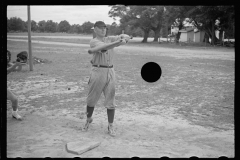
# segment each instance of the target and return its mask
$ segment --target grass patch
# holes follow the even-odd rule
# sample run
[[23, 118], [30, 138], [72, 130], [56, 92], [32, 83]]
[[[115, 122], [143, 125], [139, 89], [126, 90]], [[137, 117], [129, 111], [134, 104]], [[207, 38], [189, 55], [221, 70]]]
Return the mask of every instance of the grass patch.
[[[115, 56], [114, 64], [117, 78], [116, 91], [116, 99], [119, 109], [140, 110], [147, 112], [149, 107], [152, 108], [151, 113], [162, 115], [169, 114], [173, 112], [194, 124], [220, 128], [224, 128], [225, 124], [230, 124], [231, 127], [226, 129], [232, 129], [234, 122], [234, 113], [233, 115], [234, 106], [232, 102], [234, 95], [234, 61], [213, 59], [200, 59], [196, 58], [190, 59], [181, 59], [165, 56], [149, 56], [150, 54], [147, 45], [153, 46], [159, 44], [146, 44], [142, 45], [136, 43], [144, 54], [136, 55], [134, 49], [130, 50], [123, 50], [119, 49]], [[61, 77], [67, 81], [74, 82], [85, 79], [90, 73], [91, 66], [90, 61], [92, 56], [87, 53], [88, 47], [65, 46], [40, 44], [32, 44], [34, 56], [52, 61], [52, 63], [42, 65], [38, 64], [34, 65], [34, 71], [30, 72], [27, 66], [24, 67], [22, 72], [12, 73], [7, 77], [8, 81], [24, 81], [30, 76], [43, 74], [52, 77], [57, 76]], [[161, 65], [163, 73], [161, 78], [157, 83], [151, 84], [147, 83], [142, 79], [140, 74], [141, 68], [147, 61], [154, 61]], [[12, 61], [16, 60], [16, 54], [24, 50], [28, 51], [28, 46], [26, 42], [19, 42], [7, 41], [7, 48], [12, 52]], [[87, 84], [84, 91], [74, 96], [79, 97], [83, 97], [87, 95]], [[168, 49], [169, 54], [180, 51], [177, 49], [173, 50]], [[162, 48], [160, 47], [155, 50], [161, 53]], [[51, 101], [57, 103], [56, 98]], [[151, 70], [148, 75], [151, 76]], [[136, 101], [138, 105], [134, 105]], [[222, 111], [224, 107], [224, 114]]]

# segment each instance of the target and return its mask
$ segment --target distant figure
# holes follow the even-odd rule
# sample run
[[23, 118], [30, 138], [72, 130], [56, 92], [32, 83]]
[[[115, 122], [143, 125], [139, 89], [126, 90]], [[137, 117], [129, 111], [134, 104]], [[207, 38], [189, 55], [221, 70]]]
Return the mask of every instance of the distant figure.
[[23, 51], [17, 54], [17, 60], [15, 61], [23, 63], [27, 63], [28, 57], [28, 53], [25, 51]]
[[[11, 62], [11, 53], [8, 49], [7, 51], [7, 68], [11, 67], [15, 64]], [[11, 72], [16, 71], [21, 71], [22, 67], [22, 65], [15, 65], [14, 69], [11, 69], [11, 70], [8, 74]]]
[[[7, 100], [10, 100], [12, 104], [12, 117], [18, 120], [22, 120], [22, 118], [18, 113], [18, 99], [7, 87]], [[10, 51], [7, 50], [7, 74], [8, 74], [15, 71], [20, 71], [22, 68], [22, 64], [20, 62], [10, 63], [11, 58], [11, 54]]]

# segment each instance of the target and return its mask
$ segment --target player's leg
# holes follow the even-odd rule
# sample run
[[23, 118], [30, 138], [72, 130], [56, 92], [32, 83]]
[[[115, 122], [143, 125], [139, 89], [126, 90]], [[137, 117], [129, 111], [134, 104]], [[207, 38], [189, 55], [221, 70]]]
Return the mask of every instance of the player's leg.
[[12, 105], [12, 110], [13, 108], [12, 113], [13, 118], [17, 119], [18, 120], [22, 120], [22, 118], [18, 113], [18, 100], [16, 96], [8, 89], [7, 90], [7, 99], [11, 101]]
[[113, 125], [114, 118], [115, 112], [115, 106], [116, 108], [115, 101], [115, 73], [113, 69], [111, 69], [110, 71], [109, 69], [108, 82], [105, 87], [103, 91], [104, 92], [105, 100], [104, 104], [107, 109], [108, 123], [108, 131], [111, 136], [115, 136], [116, 134]]
[[[18, 65], [18, 67], [17, 65], [13, 71], [15, 72], [16, 71], [21, 71], [22, 69], [22, 65]], [[8, 67], [10, 67], [14, 65], [13, 63], [8, 63]]]
[[15, 71], [21, 71], [22, 69], [22, 65], [18, 65], [15, 69]]
[[94, 108], [98, 101], [101, 95], [101, 94], [106, 82], [106, 76], [104, 76], [105, 72], [99, 68], [93, 68], [92, 71], [90, 79], [88, 84], [89, 86], [89, 90], [87, 98], [87, 105], [86, 109], [87, 117], [86, 123], [83, 128], [83, 130], [87, 131], [90, 123], [92, 122], [92, 116], [94, 109]]

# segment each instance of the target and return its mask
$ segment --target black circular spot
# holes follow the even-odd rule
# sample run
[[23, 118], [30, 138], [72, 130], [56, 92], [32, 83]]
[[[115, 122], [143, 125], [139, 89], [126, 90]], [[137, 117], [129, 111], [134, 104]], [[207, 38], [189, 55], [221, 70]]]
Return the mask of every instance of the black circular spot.
[[147, 82], [152, 83], [158, 81], [160, 79], [162, 72], [160, 65], [156, 64], [158, 63], [153, 62], [149, 62], [147, 63], [142, 66], [141, 73], [142, 78]]

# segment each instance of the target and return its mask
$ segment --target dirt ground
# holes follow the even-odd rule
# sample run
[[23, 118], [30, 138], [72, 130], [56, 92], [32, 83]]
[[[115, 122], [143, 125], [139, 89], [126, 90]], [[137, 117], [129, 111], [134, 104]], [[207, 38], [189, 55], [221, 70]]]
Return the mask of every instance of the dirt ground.
[[[23, 117], [24, 121], [17, 121], [11, 118], [11, 102], [7, 102], [7, 158], [20, 157], [135, 157], [161, 157], [166, 156], [171, 158], [196, 156], [201, 157], [218, 157], [222, 156], [235, 157], [234, 142], [234, 124], [235, 56], [234, 49], [214, 48], [209, 49], [181, 48], [154, 46], [147, 47], [146, 45], [124, 46], [116, 48], [115, 63], [115, 69], [117, 78], [116, 93], [116, 100], [117, 106], [114, 123], [117, 133], [117, 137], [110, 137], [107, 133], [107, 114], [103, 104], [104, 97], [102, 96], [95, 109], [93, 116], [93, 122], [88, 132], [82, 132], [81, 128], [85, 121], [86, 98], [88, 89], [87, 82], [89, 78], [91, 55], [87, 54], [88, 46], [75, 46], [38, 44], [32, 43], [33, 53], [37, 58], [48, 59], [51, 63], [34, 65], [34, 71], [30, 72], [28, 66], [24, 66], [22, 72], [10, 73], [7, 78], [8, 87], [18, 96], [20, 105], [19, 112]], [[96, 148], [81, 155], [77, 155], [67, 152], [65, 147], [66, 143], [85, 139], [101, 141], [101, 145]], [[151, 61], [158, 63], [162, 69], [162, 76], [159, 81], [151, 84], [144, 81], [140, 74], [142, 65]], [[12, 60], [20, 51], [29, 50], [26, 42], [7, 41], [7, 47], [12, 53]]]

